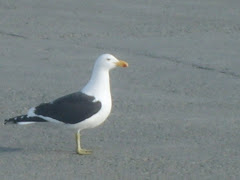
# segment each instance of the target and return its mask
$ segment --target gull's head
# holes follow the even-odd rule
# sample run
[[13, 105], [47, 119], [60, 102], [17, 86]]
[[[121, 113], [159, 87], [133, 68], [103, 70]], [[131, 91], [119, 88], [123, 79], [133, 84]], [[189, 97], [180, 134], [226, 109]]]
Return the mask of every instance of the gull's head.
[[97, 60], [96, 61], [95, 67], [96, 66], [107, 69], [108, 70], [110, 70], [117, 67], [128, 67], [128, 63], [122, 60], [117, 59], [117, 58], [110, 54], [104, 54], [100, 56], [99, 56]]

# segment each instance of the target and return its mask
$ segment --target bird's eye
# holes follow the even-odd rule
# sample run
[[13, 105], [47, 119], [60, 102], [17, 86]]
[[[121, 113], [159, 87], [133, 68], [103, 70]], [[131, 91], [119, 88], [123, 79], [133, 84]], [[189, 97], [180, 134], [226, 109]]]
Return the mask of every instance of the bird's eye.
[[107, 58], [107, 61], [110, 61], [110, 58]]

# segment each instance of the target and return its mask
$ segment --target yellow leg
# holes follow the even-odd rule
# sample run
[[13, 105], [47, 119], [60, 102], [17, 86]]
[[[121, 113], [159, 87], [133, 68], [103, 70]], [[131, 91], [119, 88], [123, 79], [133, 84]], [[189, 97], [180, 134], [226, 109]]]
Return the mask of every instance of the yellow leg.
[[77, 150], [77, 154], [82, 155], [88, 155], [92, 153], [92, 151], [90, 150], [82, 149], [80, 143], [80, 133], [79, 130], [76, 134], [76, 143], [77, 147], [76, 152]]

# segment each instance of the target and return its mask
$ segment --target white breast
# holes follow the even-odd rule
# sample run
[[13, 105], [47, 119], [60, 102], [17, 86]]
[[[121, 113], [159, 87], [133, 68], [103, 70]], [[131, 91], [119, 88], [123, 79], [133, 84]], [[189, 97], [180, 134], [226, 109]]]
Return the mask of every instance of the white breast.
[[74, 125], [70, 125], [71, 127], [76, 128], [80, 130], [84, 129], [93, 128], [100, 125], [101, 124], [106, 120], [109, 115], [111, 111], [112, 105], [111, 94], [110, 90], [109, 69], [104, 69], [104, 67], [101, 67], [95, 66], [91, 77], [87, 85], [80, 91], [86, 94], [95, 98], [95, 101], [100, 101], [102, 106], [99, 112], [87, 119], [81, 122]]
[[111, 98], [109, 98], [109, 99], [102, 102], [102, 106], [99, 112], [87, 119], [83, 121], [76, 124], [68, 125], [72, 128], [78, 129], [81, 130], [85, 129], [94, 128], [98, 126], [104, 122], [107, 118], [109, 115], [111, 111], [112, 105]]

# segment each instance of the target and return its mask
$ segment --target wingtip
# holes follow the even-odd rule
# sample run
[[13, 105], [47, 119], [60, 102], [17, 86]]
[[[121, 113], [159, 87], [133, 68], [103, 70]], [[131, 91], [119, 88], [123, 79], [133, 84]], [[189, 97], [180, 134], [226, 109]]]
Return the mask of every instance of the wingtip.
[[10, 124], [14, 124], [15, 123], [13, 119], [14, 118], [9, 118], [11, 119], [5, 119], [3, 124], [5, 125]]
[[7, 119], [5, 119], [3, 125], [6, 125], [7, 123]]
[[3, 124], [5, 125], [8, 124], [9, 120], [7, 119], [5, 119]]

